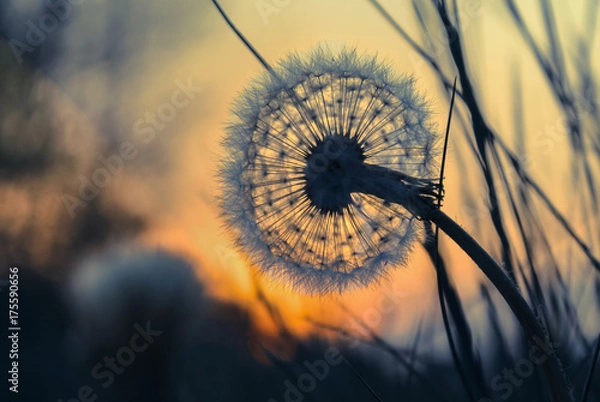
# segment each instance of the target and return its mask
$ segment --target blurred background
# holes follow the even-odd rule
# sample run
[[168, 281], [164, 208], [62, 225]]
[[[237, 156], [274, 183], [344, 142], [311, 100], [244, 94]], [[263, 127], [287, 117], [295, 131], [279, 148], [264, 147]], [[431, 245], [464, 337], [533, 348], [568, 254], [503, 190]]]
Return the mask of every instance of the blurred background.
[[[0, 6], [0, 281], [8, 278], [8, 267], [17, 266], [20, 272], [21, 378], [19, 400], [177, 401], [362, 400], [453, 401], [548, 400], [545, 381], [536, 373], [520, 376], [518, 383], [493, 380], [528, 356], [529, 346], [506, 305], [467, 256], [442, 235], [439, 248], [446, 267], [436, 270], [423, 246], [416, 248], [409, 264], [372, 287], [347, 294], [308, 297], [261, 276], [235, 248], [219, 217], [217, 165], [227, 151], [220, 146], [232, 101], [263, 68], [229, 28], [210, 1], [104, 0], [4, 0]], [[441, 133], [446, 124], [452, 80], [458, 75], [458, 94], [451, 130], [443, 210], [477, 238], [513, 277], [552, 335], [578, 399], [589, 382], [588, 401], [600, 399], [599, 374], [590, 370], [600, 326], [600, 236], [597, 199], [600, 159], [598, 0], [514, 2], [510, 0], [403, 1], [281, 0], [222, 0], [221, 5], [267, 61], [275, 63], [293, 52], [303, 52], [325, 43], [332, 47], [349, 46], [386, 61], [399, 72], [415, 75], [417, 88], [427, 96]], [[133, 352], [133, 338], [147, 340], [146, 350]]]

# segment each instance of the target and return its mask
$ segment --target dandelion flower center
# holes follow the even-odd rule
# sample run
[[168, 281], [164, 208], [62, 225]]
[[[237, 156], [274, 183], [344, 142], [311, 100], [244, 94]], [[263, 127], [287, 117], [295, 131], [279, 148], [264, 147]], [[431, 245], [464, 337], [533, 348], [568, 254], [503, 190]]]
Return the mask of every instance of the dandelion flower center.
[[355, 138], [337, 134], [327, 136], [311, 148], [306, 159], [306, 166], [304, 170], [305, 178], [305, 191], [312, 204], [320, 210], [322, 214], [331, 213], [342, 213], [352, 202], [351, 193], [354, 188], [354, 176], [365, 159], [363, 149]]

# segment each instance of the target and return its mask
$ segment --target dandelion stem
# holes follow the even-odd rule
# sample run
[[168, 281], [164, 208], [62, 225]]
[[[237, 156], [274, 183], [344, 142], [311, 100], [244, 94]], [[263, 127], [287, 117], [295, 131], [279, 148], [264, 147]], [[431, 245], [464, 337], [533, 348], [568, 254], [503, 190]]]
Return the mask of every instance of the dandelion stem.
[[[414, 186], [402, 175], [382, 167], [365, 164], [361, 169], [356, 191], [371, 194], [384, 200], [402, 205], [414, 215], [433, 223], [443, 231], [469, 255], [500, 293], [507, 303], [525, 331], [527, 336], [531, 340], [547, 341], [548, 337], [534, 313], [512, 280], [485, 249], [467, 232], [457, 223], [435, 205], [435, 198], [426, 186]], [[572, 401], [567, 381], [556, 353], [552, 353], [542, 365], [547, 380], [551, 390], [553, 402], [565, 402]]]
[[[501, 294], [519, 321], [528, 336], [531, 340], [538, 338], [545, 341], [547, 336], [532, 310], [510, 278], [482, 246], [457, 223], [442, 211], [438, 209], [431, 209], [426, 217], [440, 228], [470, 256]], [[558, 358], [554, 352], [542, 365], [552, 391], [554, 401], [559, 402], [571, 400], [565, 378]]]

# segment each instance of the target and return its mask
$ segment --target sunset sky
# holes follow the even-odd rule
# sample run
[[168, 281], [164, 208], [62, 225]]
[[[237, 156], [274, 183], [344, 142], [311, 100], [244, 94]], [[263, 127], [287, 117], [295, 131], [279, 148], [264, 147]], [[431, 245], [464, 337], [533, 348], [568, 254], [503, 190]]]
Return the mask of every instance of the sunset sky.
[[[72, 219], [64, 202], [64, 194], [77, 195], [82, 177], [102, 166], [99, 160], [119, 152], [124, 143], [133, 144], [135, 154], [101, 191], [105, 205], [142, 218], [148, 225], [126, 241], [138, 241], [178, 252], [190, 259], [209, 292], [220, 300], [233, 301], [248, 309], [258, 328], [269, 334], [276, 328], [256, 296], [256, 284], [281, 311], [292, 329], [304, 335], [316, 330], [307, 319], [339, 325], [348, 320], [341, 303], [390, 339], [400, 342], [413, 336], [422, 320], [440, 325], [434, 270], [422, 247], [416, 247], [408, 266], [397, 270], [378, 285], [349, 294], [315, 297], [302, 296], [282, 284], [256, 275], [248, 260], [233, 245], [232, 235], [223, 229], [218, 206], [217, 164], [228, 151], [220, 146], [232, 102], [251, 80], [264, 70], [208, 2], [185, 3], [129, 1], [117, 19], [105, 2], [85, 1], [77, 5], [61, 30], [47, 35], [64, 46], [42, 70], [31, 60], [19, 65], [3, 62], [15, 77], [32, 80], [36, 86], [36, 101], [43, 103], [45, 116], [24, 123], [24, 113], [4, 122], [33, 132], [49, 124], [56, 132], [63, 150], [70, 158], [70, 165], [49, 171], [43, 179], [20, 186], [0, 186], [0, 195], [10, 206], [0, 211], [0, 223], [18, 234], [31, 216], [36, 216], [31, 245], [39, 264], [62, 253], [60, 236], [69, 236], [69, 222], [85, 211], [86, 204], [75, 210]], [[570, 161], [565, 150], [568, 140], [554, 99], [540, 70], [500, 0], [459, 1], [469, 66], [478, 96], [492, 125], [512, 150], [523, 150], [528, 170], [564, 214], [573, 219], [574, 227], [587, 237], [582, 219], [569, 203]], [[401, 73], [415, 76], [417, 89], [428, 96], [441, 136], [446, 122], [449, 106], [446, 94], [430, 69], [367, 1], [327, 0], [250, 1], [222, 0], [222, 7], [263, 56], [273, 65], [293, 52], [305, 52], [319, 45], [356, 47], [360, 52], [376, 55]], [[481, 177], [465, 139], [458, 119], [453, 119], [446, 177], [445, 211], [485, 244], [493, 244], [484, 191], [477, 191]], [[480, 272], [460, 250], [444, 238], [440, 248], [449, 251], [451, 272], [474, 325], [483, 306], [469, 302], [468, 296], [479, 290]], [[561, 39], [569, 42], [583, 34], [585, 1], [556, 3]], [[424, 43], [411, 3], [386, 0], [381, 2], [417, 42]], [[173, 94], [183, 87], [193, 87], [185, 106], [178, 107], [172, 120], [153, 126], [148, 117], [173, 100]], [[519, 2], [535, 37], [543, 38], [544, 30], [535, 2]], [[520, 82], [523, 99], [523, 129], [527, 138], [515, 137], [515, 77]], [[573, 247], [552, 221], [546, 230], [557, 230], [555, 247], [565, 259]], [[380, 313], [383, 289], [398, 297], [393, 309]], [[8, 40], [0, 44], [1, 57], [13, 57]], [[437, 48], [445, 52], [441, 32], [432, 32]], [[441, 64], [447, 77], [454, 78], [454, 66]], [[467, 201], [460, 193], [469, 186], [474, 201]], [[595, 51], [600, 55], [600, 30], [596, 30]], [[26, 13], [28, 1], [18, 1], [21, 12]], [[466, 117], [464, 106], [459, 101], [456, 108]]]

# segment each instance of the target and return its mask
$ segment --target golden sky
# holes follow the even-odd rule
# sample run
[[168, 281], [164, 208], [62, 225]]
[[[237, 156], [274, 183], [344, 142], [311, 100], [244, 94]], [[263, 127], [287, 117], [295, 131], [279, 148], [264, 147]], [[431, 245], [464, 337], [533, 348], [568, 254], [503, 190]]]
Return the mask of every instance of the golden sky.
[[[93, 150], [106, 140], [99, 125], [104, 107], [112, 108], [118, 129], [112, 134], [118, 141], [133, 141], [141, 152], [104, 191], [107, 198], [124, 209], [149, 218], [151, 225], [142, 235], [143, 242], [179, 251], [197, 263], [198, 273], [214, 296], [246, 305], [264, 330], [274, 328], [256, 298], [256, 278], [244, 257], [232, 247], [232, 239], [223, 229], [217, 205], [218, 186], [215, 179], [217, 163], [227, 151], [220, 146], [231, 103], [250, 80], [262, 72], [262, 67], [233, 33], [210, 4], [190, 8], [189, 17], [167, 29], [182, 33], [173, 44], [147, 30], [144, 42], [123, 36], [128, 52], [117, 79], [105, 64], [93, 63], [72, 70], [55, 85], [50, 79], [44, 84], [46, 93], [59, 104], [59, 118], [75, 125], [82, 135], [76, 142], [86, 155], [79, 153], [82, 166], [94, 166]], [[523, 92], [525, 146], [532, 175], [546, 189], [561, 211], [569, 212], [569, 198], [565, 192], [569, 179], [566, 136], [548, 137], [547, 131], [561, 124], [555, 103], [534, 60], [516, 30], [501, 0], [458, 1], [470, 70], [489, 121], [513, 150], [518, 142], [513, 133], [514, 73], [520, 77]], [[376, 55], [402, 73], [412, 74], [418, 79], [416, 87], [431, 99], [437, 125], [444, 128], [449, 104], [430, 70], [365, 0], [271, 0], [259, 1], [223, 0], [221, 4], [237, 25], [267, 60], [274, 63], [293, 52], [307, 51], [319, 44], [355, 46], [359, 51]], [[321, 297], [305, 297], [266, 279], [258, 280], [267, 297], [281, 309], [291, 326], [301, 334], [313, 328], [305, 318], [331, 323], [348, 320], [338, 305], [342, 303], [383, 333], [410, 337], [422, 318], [438, 317], [434, 269], [418, 246], [408, 266], [398, 270], [383, 284], [349, 294]], [[455, 119], [447, 170], [445, 211], [486, 243], [489, 232], [474, 222], [459, 194], [461, 181], [481, 179], [476, 175], [463, 175], [456, 158], [465, 158], [465, 143]], [[177, 117], [145, 144], [135, 130], [136, 122], [168, 101], [180, 82], [191, 82], [202, 89], [188, 105], [177, 110]], [[75, 33], [103, 29], [91, 23], [103, 5], [83, 4], [80, 16], [69, 26], [66, 61], [75, 63], [87, 42]], [[449, 264], [461, 295], [468, 295], [478, 289], [478, 270], [457, 248], [442, 240], [442, 247], [451, 249]], [[562, 40], [568, 41], [581, 34], [584, 0], [569, 2], [556, 2]], [[405, 29], [421, 44], [422, 38], [410, 2], [381, 1]], [[536, 37], [543, 37], [543, 25], [535, 2], [518, 2]], [[384, 288], [399, 295], [394, 309], [377, 315]], [[149, 22], [138, 16], [131, 24], [167, 24], [159, 18], [166, 5], [153, 6], [156, 16]], [[479, 306], [467, 304], [468, 315], [476, 322]], [[453, 65], [442, 65], [447, 76], [454, 76]], [[486, 199], [479, 195], [477, 208], [484, 210]], [[61, 205], [57, 198], [50, 198], [54, 209]], [[445, 49], [441, 40], [435, 43], [445, 56]], [[474, 166], [475, 160], [462, 160], [468, 166]], [[437, 27], [432, 37], [441, 35]]]

